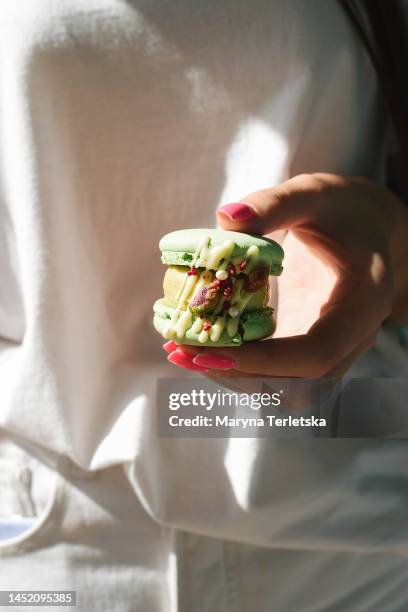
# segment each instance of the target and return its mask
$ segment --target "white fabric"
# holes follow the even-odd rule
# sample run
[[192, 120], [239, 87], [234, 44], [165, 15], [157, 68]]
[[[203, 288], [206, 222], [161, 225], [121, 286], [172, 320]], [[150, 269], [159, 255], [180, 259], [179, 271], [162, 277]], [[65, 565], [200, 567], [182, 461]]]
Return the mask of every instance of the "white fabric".
[[[38, 528], [0, 548], [8, 572], [0, 572], [0, 588], [17, 588], [23, 572], [25, 589], [44, 584], [44, 566], [59, 589], [75, 584], [82, 595], [81, 610], [212, 611], [247, 612], [256, 593], [258, 610], [293, 611], [300, 600], [304, 611], [357, 609], [397, 612], [407, 606], [406, 555], [408, 529], [404, 508], [408, 451], [403, 443], [369, 440], [303, 441], [157, 439], [155, 427], [155, 383], [158, 376], [180, 376], [182, 372], [167, 364], [151, 322], [151, 304], [160, 295], [163, 272], [157, 245], [161, 235], [176, 228], [213, 225], [216, 206], [299, 173], [318, 170], [383, 179], [386, 127], [371, 64], [336, 2], [226, 0], [221, 3], [102, 0], [4, 0], [0, 5], [0, 390], [0, 415], [5, 457], [21, 446], [32, 463], [39, 502]], [[403, 371], [408, 361], [391, 338], [371, 352], [366, 372], [383, 371], [393, 350]], [[58, 476], [50, 494], [45, 466]], [[326, 588], [309, 587], [324, 577]]]
[[[56, 471], [45, 468], [23, 449], [2, 442], [0, 452], [14, 458], [8, 462], [28, 463], [36, 486], [26, 491], [33, 496], [37, 519], [30, 531], [0, 544], [0, 590], [23, 589], [56, 589], [77, 590], [77, 611], [128, 612], [246, 612], [254, 608], [257, 612], [341, 612], [351, 610], [362, 612], [406, 612], [408, 568], [407, 560], [406, 477], [402, 463], [404, 442], [390, 444], [367, 440], [363, 453], [360, 441], [334, 441], [337, 451], [348, 449], [349, 461], [335, 459], [332, 448], [323, 453], [321, 441], [308, 443], [303, 457], [310, 456], [308, 471], [302, 468], [297, 445], [281, 445], [281, 453], [274, 453], [280, 470], [264, 465], [272, 475], [261, 489], [261, 477], [254, 487], [254, 494], [250, 502], [254, 514], [251, 520], [247, 510], [243, 534], [245, 538], [262, 530], [271, 537], [261, 546], [202, 535], [194, 530], [233, 532], [220, 511], [231, 512], [222, 505], [228, 493], [218, 502], [214, 495], [218, 482], [211, 489], [200, 482], [194, 490], [197, 520], [193, 530], [170, 529], [147, 514], [121, 464], [95, 472], [82, 470], [62, 457]], [[307, 479], [307, 472], [324, 478], [320, 489], [313, 487], [308, 498], [306, 488], [295, 489], [290, 481], [297, 472]], [[270, 504], [277, 481], [275, 475], [284, 468], [288, 484], [287, 491], [278, 481], [280, 502]], [[311, 466], [322, 461], [336, 465], [330, 472], [337, 475], [335, 484], [326, 479], [323, 464], [317, 475]], [[206, 504], [207, 512], [199, 512], [199, 504]], [[188, 511], [190, 524], [195, 517]], [[396, 482], [401, 484], [398, 496]]]

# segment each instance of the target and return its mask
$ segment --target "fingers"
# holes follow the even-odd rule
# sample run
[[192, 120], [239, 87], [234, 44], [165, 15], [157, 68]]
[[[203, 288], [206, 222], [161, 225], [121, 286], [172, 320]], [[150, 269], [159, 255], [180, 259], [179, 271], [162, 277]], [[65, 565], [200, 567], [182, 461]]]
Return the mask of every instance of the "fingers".
[[312, 336], [305, 334], [284, 338], [280, 338], [256, 342], [249, 342], [237, 348], [206, 349], [197, 347], [182, 347], [182, 350], [195, 355], [191, 361], [196, 365], [202, 364], [202, 355], [210, 355], [224, 359], [229, 358], [235, 361], [237, 369], [243, 378], [247, 374], [272, 377], [286, 377], [290, 376], [307, 377], [320, 377], [328, 367], [319, 344]]
[[[371, 314], [367, 309], [359, 308], [358, 300], [340, 299], [316, 322], [306, 334], [255, 342], [249, 342], [239, 347], [211, 348], [182, 345], [168, 358], [172, 363], [224, 379], [233, 379], [249, 377], [291, 377], [314, 378], [342, 376], [357, 357], [374, 343], [380, 322], [378, 318], [378, 309], [374, 307]], [[367, 330], [361, 341], [361, 333], [363, 329]]]
[[[332, 378], [337, 378], [343, 376], [348, 370], [356, 359], [374, 345], [379, 330], [377, 329], [371, 333], [350, 352], [344, 357], [336, 362], [333, 367], [327, 368], [329, 361], [321, 359], [321, 372], [319, 377]], [[224, 369], [207, 369], [204, 374], [209, 379], [226, 385], [228, 383], [229, 388], [233, 386], [237, 389], [243, 390], [239, 385], [240, 379], [251, 378], [279, 378], [283, 376], [280, 369], [274, 366], [273, 371], [263, 374], [258, 371], [252, 373], [238, 368]], [[186, 346], [182, 346], [178, 348], [185, 353], [187, 362], [194, 366], [197, 355], [202, 354], [199, 347]], [[268, 353], [272, 345], [278, 342], [278, 340], [268, 341]], [[290, 372], [286, 371], [285, 376], [294, 378], [293, 369]], [[224, 354], [220, 357], [225, 360], [225, 349], [214, 349], [210, 352], [220, 351], [224, 350]], [[251, 343], [252, 348], [259, 343]], [[238, 351], [241, 349], [231, 349], [231, 351]], [[316, 372], [317, 373], [318, 364], [316, 363]], [[235, 357], [234, 362], [239, 362]], [[271, 355], [269, 352], [268, 358], [269, 360]]]
[[[344, 289], [345, 295], [336, 294], [336, 302], [332, 304], [306, 334], [255, 342], [248, 342], [240, 347], [211, 349], [202, 347], [183, 346], [182, 350], [189, 354], [194, 365], [210, 370], [238, 371], [243, 378], [247, 374], [272, 377], [295, 377], [318, 378], [327, 375], [333, 375], [342, 363], [345, 368], [367, 345], [371, 343], [382, 320], [380, 313], [381, 306], [374, 303], [368, 309], [365, 301], [369, 289], [363, 288], [364, 300], [360, 303], [359, 293], [352, 299], [349, 290]], [[364, 341], [360, 339], [364, 329]]]

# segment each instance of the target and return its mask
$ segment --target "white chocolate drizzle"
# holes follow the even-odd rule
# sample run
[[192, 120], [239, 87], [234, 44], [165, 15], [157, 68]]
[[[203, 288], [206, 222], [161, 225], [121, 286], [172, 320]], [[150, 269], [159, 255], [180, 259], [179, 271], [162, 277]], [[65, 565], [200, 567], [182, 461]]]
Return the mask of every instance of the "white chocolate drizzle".
[[204, 323], [204, 319], [199, 317], [197, 317], [193, 324], [191, 328], [191, 331], [196, 334], [199, 334], [202, 330]]
[[[209, 338], [213, 342], [218, 342], [225, 328], [229, 338], [235, 336], [238, 330], [239, 318], [253, 294], [243, 291], [244, 280], [240, 278], [235, 282], [230, 302], [230, 306], [227, 314], [221, 314], [226, 297], [221, 293], [212, 315], [218, 315], [213, 322], [200, 315], [193, 322], [193, 316], [188, 306], [201, 289], [215, 278], [211, 270], [216, 270], [215, 277], [222, 282], [228, 278], [228, 265], [239, 266], [242, 261], [241, 257], [230, 258], [236, 244], [231, 240], [227, 240], [222, 244], [209, 248], [210, 237], [204, 237], [200, 242], [192, 258], [191, 269], [204, 268], [202, 274], [186, 274], [177, 296], [177, 305], [168, 324], [163, 331], [163, 335], [167, 340], [177, 337], [178, 341], [183, 339], [188, 330], [198, 335], [198, 342], [205, 344]], [[259, 254], [259, 249], [255, 244], [247, 249], [245, 259], [250, 261], [246, 268], [246, 272], [252, 267]]]
[[239, 317], [235, 316], [237, 317], [232, 317], [228, 319], [227, 326], [227, 333], [229, 337], [232, 337], [237, 333], [239, 321]]
[[209, 336], [208, 331], [204, 330], [199, 334], [198, 339], [200, 343], [204, 343], [207, 342]]
[[176, 324], [176, 334], [178, 339], [182, 339], [187, 331], [192, 325], [192, 315], [191, 313], [187, 308], [179, 318]]
[[219, 280], [226, 280], [228, 277], [228, 272], [224, 269], [218, 269], [216, 273], [216, 278]]

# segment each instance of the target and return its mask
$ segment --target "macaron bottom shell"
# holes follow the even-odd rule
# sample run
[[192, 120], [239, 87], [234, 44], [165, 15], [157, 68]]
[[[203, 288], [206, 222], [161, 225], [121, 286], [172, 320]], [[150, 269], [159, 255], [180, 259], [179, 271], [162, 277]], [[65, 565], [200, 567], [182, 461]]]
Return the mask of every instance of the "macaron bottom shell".
[[[218, 347], [227, 347], [240, 346], [244, 342], [262, 339], [271, 335], [274, 331], [276, 326], [271, 309], [263, 309], [265, 310], [253, 311], [247, 315], [243, 315], [239, 326], [239, 330], [233, 337], [229, 337], [228, 333], [224, 329], [218, 341], [214, 342], [209, 339], [203, 344], [198, 339], [199, 334], [193, 333], [191, 329], [188, 330], [183, 338], [175, 338], [175, 341], [181, 344], [197, 346]], [[169, 323], [174, 309], [166, 305], [162, 298], [155, 302], [153, 323], [155, 330], [164, 337], [163, 332]]]

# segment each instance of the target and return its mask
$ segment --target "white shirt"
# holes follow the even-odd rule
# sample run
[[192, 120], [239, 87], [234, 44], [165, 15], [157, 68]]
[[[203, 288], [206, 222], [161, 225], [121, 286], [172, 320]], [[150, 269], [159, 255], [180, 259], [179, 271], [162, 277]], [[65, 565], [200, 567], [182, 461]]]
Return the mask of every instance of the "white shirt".
[[[214, 547], [228, 540], [254, 547], [325, 551], [332, 560], [342, 552], [394, 551], [407, 545], [390, 534], [373, 535], [390, 510], [387, 501], [370, 489], [362, 492], [358, 488], [369, 472], [375, 481], [383, 454], [393, 474], [407, 455], [401, 446], [390, 450], [378, 441], [269, 441], [253, 439], [182, 440], [157, 438], [155, 427], [155, 385], [158, 377], [186, 375], [166, 362], [159, 337], [152, 328], [152, 304], [162, 291], [163, 268], [158, 251], [159, 237], [176, 228], [213, 226], [216, 205], [239, 199], [249, 192], [276, 184], [299, 172], [323, 171], [383, 179], [386, 140], [385, 120], [372, 65], [337, 3], [320, 0], [281, 2], [230, 0], [221, 3], [102, 0], [42, 0], [38, 2], [5, 0], [0, 7], [0, 192], [0, 423], [5, 437], [12, 436], [52, 466], [66, 458], [80, 469], [94, 470], [122, 464], [146, 519], [162, 530], [137, 544], [145, 556], [166, 532], [168, 563], [177, 555], [175, 542], [184, 533], [215, 538]], [[254, 560], [253, 582], [239, 585], [246, 592], [231, 610], [244, 610], [263, 551], [251, 547], [246, 557], [246, 576], [250, 555]], [[255, 590], [268, 610], [268, 577]], [[290, 610], [291, 585], [277, 610]], [[158, 589], [147, 578], [140, 581], [140, 590]], [[204, 591], [212, 579], [197, 568]], [[368, 562], [365, 567], [372, 580], [376, 570]], [[400, 355], [401, 368], [406, 371], [405, 356]]]

